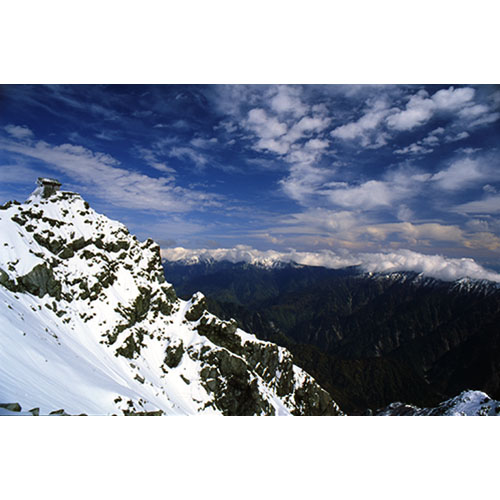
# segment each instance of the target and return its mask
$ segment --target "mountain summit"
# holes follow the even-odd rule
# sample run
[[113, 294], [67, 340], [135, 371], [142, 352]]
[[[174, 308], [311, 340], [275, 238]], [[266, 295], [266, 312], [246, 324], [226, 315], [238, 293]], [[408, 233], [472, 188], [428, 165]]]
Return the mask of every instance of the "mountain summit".
[[337, 415], [342, 413], [330, 396], [305, 372], [296, 366], [289, 351], [272, 343], [262, 341], [238, 328], [234, 321], [223, 321], [206, 311], [203, 294], [197, 293], [188, 301], [178, 299], [173, 288], [164, 278], [159, 246], [150, 239], [140, 243], [122, 224], [95, 212], [78, 194], [59, 190], [60, 184], [53, 179], [39, 179], [39, 186], [25, 203], [9, 202], [0, 209], [0, 406], [28, 409], [37, 414], [59, 413], [104, 415], [143, 414], [170, 415], [212, 414], [237, 415]]

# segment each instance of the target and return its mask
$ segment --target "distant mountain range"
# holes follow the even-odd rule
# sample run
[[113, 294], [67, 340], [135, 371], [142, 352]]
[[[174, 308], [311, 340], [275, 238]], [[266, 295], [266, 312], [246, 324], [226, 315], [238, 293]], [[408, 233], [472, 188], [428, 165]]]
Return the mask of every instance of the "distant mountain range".
[[443, 281], [412, 272], [382, 273], [367, 273], [356, 267], [333, 269], [276, 262], [268, 266], [191, 258], [191, 262], [163, 260], [165, 272], [179, 294], [186, 297], [199, 290], [206, 294], [209, 311], [225, 319], [235, 318], [241, 328], [251, 331], [261, 338], [286, 347], [293, 353], [295, 362], [313, 375], [346, 412], [358, 414], [372, 413], [396, 401], [414, 405], [431, 407], [468, 389], [484, 391], [494, 398], [500, 399], [500, 286], [495, 282], [465, 278], [454, 281]]

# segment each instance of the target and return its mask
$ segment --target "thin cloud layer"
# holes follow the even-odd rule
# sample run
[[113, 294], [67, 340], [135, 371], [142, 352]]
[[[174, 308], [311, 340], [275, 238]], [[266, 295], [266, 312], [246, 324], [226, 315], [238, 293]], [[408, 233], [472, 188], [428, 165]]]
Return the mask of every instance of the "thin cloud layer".
[[[25, 157], [41, 161], [47, 168], [68, 176], [73, 182], [82, 186], [84, 190], [92, 190], [95, 195], [115, 205], [144, 210], [167, 210], [173, 212], [182, 212], [207, 203], [214, 202], [214, 197], [207, 193], [185, 189], [175, 185], [172, 176], [165, 176], [156, 178], [121, 167], [120, 162], [108, 154], [92, 151], [84, 147], [70, 144], [53, 145], [43, 141], [20, 141], [0, 140], [0, 146], [3, 150]], [[34, 134], [17, 134], [23, 139]]]

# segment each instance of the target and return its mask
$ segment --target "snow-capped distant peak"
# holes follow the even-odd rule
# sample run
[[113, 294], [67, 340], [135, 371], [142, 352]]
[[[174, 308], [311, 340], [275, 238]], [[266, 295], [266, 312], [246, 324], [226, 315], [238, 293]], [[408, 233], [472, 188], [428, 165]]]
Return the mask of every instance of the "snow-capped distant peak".
[[404, 415], [409, 416], [500, 416], [500, 402], [493, 400], [485, 393], [481, 391], [468, 391], [463, 391], [463, 392], [457, 396], [443, 402], [436, 407], [432, 408], [421, 408], [411, 405], [400, 403], [393, 403], [376, 413], [380, 416], [400, 416]]
[[181, 247], [161, 249], [162, 260], [192, 265], [201, 262], [228, 261], [234, 263], [242, 262], [263, 267], [273, 267], [283, 263], [295, 263], [299, 265], [325, 267], [331, 269], [340, 269], [350, 267], [356, 267], [368, 273], [391, 274], [397, 273], [412, 272], [428, 277], [446, 281], [453, 281], [463, 278], [474, 280], [482, 280], [500, 283], [500, 274], [487, 270], [470, 258], [450, 258], [438, 255], [427, 255], [403, 249], [386, 253], [364, 253], [352, 254], [347, 252], [337, 253], [330, 250], [323, 250], [315, 252], [304, 252], [293, 250], [282, 252], [272, 250], [260, 251], [244, 245], [238, 245], [233, 248], [203, 249], [188, 249]]

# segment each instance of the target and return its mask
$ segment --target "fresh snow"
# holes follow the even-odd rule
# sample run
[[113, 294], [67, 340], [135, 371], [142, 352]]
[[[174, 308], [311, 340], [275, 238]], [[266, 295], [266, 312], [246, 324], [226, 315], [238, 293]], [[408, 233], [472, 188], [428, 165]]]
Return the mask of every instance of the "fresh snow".
[[450, 258], [439, 255], [427, 255], [405, 249], [384, 253], [364, 253], [352, 254], [346, 251], [337, 253], [331, 250], [323, 250], [315, 252], [306, 252], [291, 250], [282, 252], [273, 250], [261, 251], [242, 244], [232, 248], [204, 249], [188, 249], [181, 247], [177, 247], [162, 249], [162, 258], [167, 261], [180, 262], [186, 265], [192, 265], [202, 262], [228, 261], [234, 263], [242, 262], [253, 265], [266, 268], [276, 267], [284, 263], [294, 263], [307, 266], [318, 266], [333, 269], [338, 269], [355, 266], [368, 273], [389, 273], [409, 271], [419, 273], [425, 276], [446, 281], [453, 281], [463, 278], [468, 278], [474, 280], [484, 280], [500, 283], [500, 274], [486, 269], [478, 264], [471, 258]]
[[[24, 292], [12, 291], [0, 284], [0, 403], [20, 403], [23, 414], [36, 407], [42, 416], [61, 409], [70, 414], [107, 415], [122, 414], [126, 411], [141, 412], [161, 411], [165, 415], [221, 414], [214, 404], [214, 397], [200, 381], [202, 365], [199, 354], [206, 350], [223, 350], [197, 331], [198, 321], [188, 321], [185, 314], [204, 297], [197, 293], [189, 302], [171, 297], [171, 285], [164, 281], [158, 246], [150, 240], [141, 243], [121, 224], [95, 212], [76, 193], [60, 192], [45, 200], [38, 187], [25, 204], [0, 209], [0, 277], [14, 283], [37, 266], [48, 264], [53, 271], [54, 279], [61, 284], [61, 298], [57, 300], [47, 293], [41, 297]], [[266, 381], [255, 372], [251, 373], [261, 395], [278, 415], [290, 415], [295, 408], [292, 396], [278, 397], [275, 387], [282, 373], [278, 370], [272, 382]], [[151, 307], [131, 326], [126, 325], [124, 314], [142, 294], [144, 289], [150, 289], [152, 299], [171, 304], [170, 314], [155, 312]], [[73, 255], [60, 257], [59, 250], [52, 252], [40, 237], [62, 242], [64, 248], [85, 240], [84, 248], [78, 248]], [[136, 340], [140, 330], [143, 335], [140, 354], [131, 358], [117, 353], [132, 335]], [[177, 367], [165, 369], [165, 354], [168, 347], [183, 345], [183, 354]], [[314, 384], [313, 378], [294, 366], [294, 391], [305, 383]], [[236, 334], [244, 345], [249, 342], [264, 346], [272, 344], [259, 341], [252, 335], [237, 329]], [[89, 291], [96, 286], [98, 297], [83, 296], [82, 281]], [[111, 273], [115, 278], [112, 284], [100, 287], [103, 277]], [[124, 249], [102, 250], [103, 246], [124, 243]], [[278, 348], [281, 363], [289, 354], [284, 348]], [[203, 315], [211, 321], [221, 322], [205, 311]], [[2, 408], [0, 414], [16, 413]], [[125, 324], [121, 332], [114, 329]], [[114, 331], [117, 339], [109, 340]]]
[[443, 402], [434, 408], [421, 408], [411, 405], [400, 403], [392, 403], [387, 407], [377, 413], [380, 416], [402, 415], [417, 416], [500, 416], [500, 402], [493, 400], [484, 392], [475, 390], [464, 391], [457, 396]]

